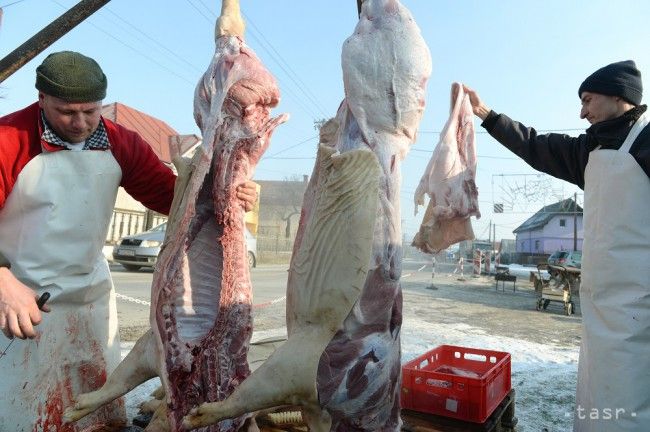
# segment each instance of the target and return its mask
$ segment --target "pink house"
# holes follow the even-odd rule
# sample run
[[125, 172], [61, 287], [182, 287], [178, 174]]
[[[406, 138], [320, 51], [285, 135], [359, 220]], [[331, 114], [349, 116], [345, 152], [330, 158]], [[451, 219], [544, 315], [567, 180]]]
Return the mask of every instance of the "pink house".
[[574, 250], [574, 236], [577, 243], [577, 250], [582, 250], [583, 232], [583, 209], [572, 199], [566, 199], [557, 203], [545, 206], [513, 231], [516, 236], [516, 252], [521, 254], [540, 255], [547, 255], [559, 250]]

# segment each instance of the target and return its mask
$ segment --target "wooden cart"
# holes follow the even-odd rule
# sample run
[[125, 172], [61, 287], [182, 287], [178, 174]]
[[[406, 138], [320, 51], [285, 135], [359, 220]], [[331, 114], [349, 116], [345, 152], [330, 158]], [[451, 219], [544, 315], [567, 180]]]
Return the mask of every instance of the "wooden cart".
[[[572, 299], [573, 286], [579, 283], [581, 270], [577, 268], [546, 264], [541, 264], [537, 266], [540, 275], [537, 279], [540, 283], [541, 287], [540, 296], [537, 301], [536, 308], [539, 311], [545, 310], [551, 302], [558, 302], [562, 303], [565, 314], [569, 316], [575, 312], [575, 305]], [[544, 281], [541, 277], [541, 270], [545, 267], [551, 275], [550, 280]]]

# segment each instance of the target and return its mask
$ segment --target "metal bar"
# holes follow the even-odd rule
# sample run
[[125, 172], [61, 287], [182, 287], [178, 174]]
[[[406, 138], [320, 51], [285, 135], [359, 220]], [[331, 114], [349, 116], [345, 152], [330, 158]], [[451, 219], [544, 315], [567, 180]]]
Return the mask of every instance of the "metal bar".
[[357, 0], [358, 17], [359, 16], [360, 18], [361, 11], [363, 0]]
[[111, 0], [81, 0], [78, 4], [71, 8], [1, 60], [0, 61], [0, 83], [6, 79], [16, 71], [80, 23], [110, 1]]

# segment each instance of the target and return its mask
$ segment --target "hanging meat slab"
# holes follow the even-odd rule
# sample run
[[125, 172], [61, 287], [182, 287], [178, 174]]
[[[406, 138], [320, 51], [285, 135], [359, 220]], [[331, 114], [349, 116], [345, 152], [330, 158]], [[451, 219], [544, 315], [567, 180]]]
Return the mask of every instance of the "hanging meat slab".
[[464, 92], [461, 84], [455, 82], [452, 86], [452, 92], [450, 116], [445, 125], [431, 159], [420, 181], [415, 193], [415, 214], [419, 205], [424, 205], [424, 196], [428, 195], [430, 199], [420, 228], [413, 241], [412, 245], [425, 252], [434, 254], [460, 241], [474, 239], [470, 216], [480, 217], [478, 198], [478, 189], [475, 182], [477, 161], [476, 156], [473, 114], [469, 98]]

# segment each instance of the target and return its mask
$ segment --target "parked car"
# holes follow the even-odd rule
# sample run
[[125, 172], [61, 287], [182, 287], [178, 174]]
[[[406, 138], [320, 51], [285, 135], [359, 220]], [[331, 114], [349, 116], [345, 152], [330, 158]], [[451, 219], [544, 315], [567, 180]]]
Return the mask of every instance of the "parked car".
[[548, 264], [555, 265], [561, 265], [566, 267], [570, 267], [581, 268], [581, 251], [556, 251], [547, 260]]
[[[165, 237], [166, 223], [164, 223], [155, 227], [148, 231], [135, 235], [123, 237], [113, 249], [113, 261], [120, 264], [128, 271], [136, 271], [143, 267], [154, 267], [156, 263], [161, 246]], [[246, 228], [245, 233], [249, 268], [256, 267], [256, 239]]]

